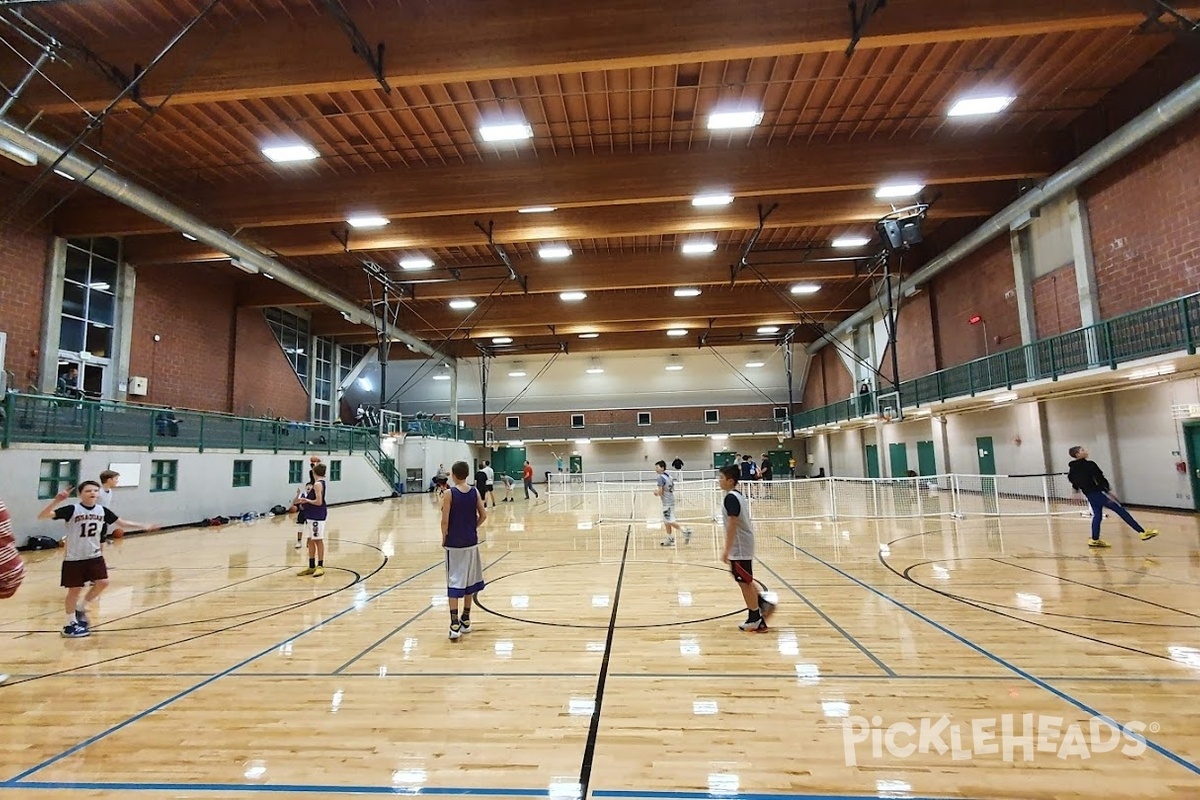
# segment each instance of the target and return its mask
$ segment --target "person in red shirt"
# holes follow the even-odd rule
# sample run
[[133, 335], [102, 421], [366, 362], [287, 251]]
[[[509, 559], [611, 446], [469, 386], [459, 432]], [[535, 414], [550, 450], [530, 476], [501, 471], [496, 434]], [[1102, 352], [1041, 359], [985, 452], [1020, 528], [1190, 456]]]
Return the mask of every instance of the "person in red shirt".
[[525, 493], [525, 499], [529, 500], [530, 492], [536, 497], [541, 497], [533, 485], [533, 468], [527, 459], [524, 463], [523, 476], [523, 481]]

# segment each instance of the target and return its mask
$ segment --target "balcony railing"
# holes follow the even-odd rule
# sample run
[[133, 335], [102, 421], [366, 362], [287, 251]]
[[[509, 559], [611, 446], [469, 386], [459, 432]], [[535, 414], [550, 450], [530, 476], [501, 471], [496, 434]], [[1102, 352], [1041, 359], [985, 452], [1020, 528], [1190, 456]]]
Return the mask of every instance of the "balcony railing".
[[[1200, 337], [1200, 292], [1108, 320], [1103, 322], [902, 382], [898, 388], [903, 407], [914, 407], [1040, 380], [1056, 380], [1061, 376], [1104, 367], [1114, 369], [1120, 364], [1143, 358], [1181, 351], [1195, 355]], [[793, 429], [800, 430], [876, 414], [876, 400], [893, 393], [888, 390], [870, 395], [847, 399], [797, 414], [793, 418]]]
[[427, 419], [405, 418], [401, 424], [401, 430], [394, 432], [402, 432], [408, 435], [413, 435], [462, 441], [474, 441], [475, 433], [473, 429], [459, 426], [447, 421]]
[[740, 434], [760, 434], [766, 436], [774, 436], [785, 422], [765, 417], [761, 418], [731, 419], [723, 418], [717, 423], [708, 423], [701, 421], [683, 421], [655, 422], [650, 425], [638, 425], [635, 421], [604, 423], [589, 423], [582, 427], [563, 425], [534, 426], [523, 425], [517, 430], [493, 429], [495, 440], [499, 442], [515, 440], [554, 441], [567, 441], [581, 439], [630, 439], [650, 436], [671, 437]]

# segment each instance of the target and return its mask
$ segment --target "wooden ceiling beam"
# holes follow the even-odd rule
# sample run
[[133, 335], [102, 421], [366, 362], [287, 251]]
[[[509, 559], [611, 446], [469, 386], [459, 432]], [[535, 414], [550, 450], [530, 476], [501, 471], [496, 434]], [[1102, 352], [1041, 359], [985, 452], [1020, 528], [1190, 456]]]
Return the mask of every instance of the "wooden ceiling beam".
[[[549, 214], [524, 214], [508, 210], [485, 216], [494, 223], [494, 240], [502, 244], [584, 239], [652, 236], [754, 229], [758, 222], [757, 197], [741, 197], [725, 208], [695, 209], [688, 201], [561, 209]], [[352, 252], [406, 251], [483, 245], [483, 236], [474, 225], [480, 214], [398, 219], [381, 230], [351, 231], [347, 243]], [[870, 190], [788, 195], [766, 221], [764, 229], [847, 224], [866, 234], [871, 224], [890, 208], [874, 198]], [[928, 194], [943, 193], [930, 212], [932, 219], [986, 218], [1015, 198], [1016, 187], [1006, 181], [980, 184], [957, 184], [931, 188]], [[345, 251], [332, 232], [346, 226], [321, 224], [255, 229], [251, 238], [258, 247], [289, 257], [335, 255]], [[177, 233], [130, 236], [124, 242], [123, 256], [131, 264], [144, 265], [225, 260], [228, 256], [197, 242], [188, 241]]]
[[[405, 171], [329, 176], [282, 177], [246, 191], [244, 187], [193, 192], [188, 196], [197, 214], [212, 224], [239, 228], [311, 224], [343, 225], [347, 215], [367, 211], [395, 220], [458, 215], [487, 220], [490, 216], [540, 204], [566, 208], [689, 202], [694, 195], [719, 188], [740, 197], [771, 197], [782, 202], [790, 196], [871, 190], [889, 180], [918, 177], [928, 185], [955, 185], [1045, 176], [1058, 166], [1050, 137], [1016, 139], [1009, 136], [961, 136], [932, 142], [892, 141], [784, 145], [749, 149], [679, 151], [660, 153], [563, 155], [424, 167]], [[63, 236], [129, 235], [171, 232], [169, 227], [113, 200], [90, 195], [65, 203], [55, 218], [56, 231]]]
[[[683, 10], [673, 3], [647, 4], [639, 0], [592, 0], [584, 5], [553, 0], [489, 0], [485, 9], [471, 0], [441, 0], [433, 4], [392, 4], [353, 8], [354, 20], [372, 44], [385, 44], [384, 75], [393, 87], [511, 78], [603, 69], [619, 69], [809, 53], [841, 53], [849, 41], [851, 24], [844, 0], [810, 0], [799, 7], [794, 0], [759, 0], [752, 9], [724, 0], [694, 0]], [[178, 105], [331, 92], [372, 91], [380, 86], [361, 61], [351, 56], [343, 31], [326, 20], [306, 13], [287, 18], [278, 13], [263, 19], [226, 20], [210, 30], [192, 32], [140, 85], [140, 97], [145, 103]], [[970, 3], [916, 0], [874, 14], [857, 50], [932, 42], [961, 41], [1119, 27], [1132, 29], [1145, 19], [1144, 12], [1127, 0], [1014, 0]], [[22, 99], [31, 107], [50, 114], [77, 113], [77, 103], [92, 112], [100, 109], [116, 94], [112, 85], [90, 70], [50, 71], [71, 96], [69, 100], [47, 85], [37, 85]], [[92, 35], [87, 44], [110, 63], [127, 67], [148, 63], [162, 36]]]

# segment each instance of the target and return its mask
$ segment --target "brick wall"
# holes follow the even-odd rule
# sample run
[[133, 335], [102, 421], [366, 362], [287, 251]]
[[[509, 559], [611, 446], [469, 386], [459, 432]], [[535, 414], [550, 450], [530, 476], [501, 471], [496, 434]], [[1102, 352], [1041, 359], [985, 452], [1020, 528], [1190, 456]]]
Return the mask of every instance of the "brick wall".
[[298, 420], [307, 420], [309, 416], [309, 397], [279, 345], [261, 310], [256, 308], [238, 308], [236, 314], [236, 327], [232, 344], [234, 363], [232, 413], [246, 416], [261, 416], [268, 413], [272, 416]]
[[230, 389], [233, 328], [231, 321], [236, 310], [235, 285], [232, 277], [205, 266], [143, 268], [138, 270], [135, 294], [133, 338], [131, 345], [129, 374], [148, 377], [149, 391], [144, 402], [199, 410], [230, 411]]
[[1200, 162], [1200, 115], [1193, 116], [1085, 184], [1080, 193], [1088, 208], [1101, 317], [1108, 318], [1191, 293], [1200, 288], [1200, 183], [1197, 179], [1197, 166]]
[[[0, 228], [0, 329], [7, 334], [7, 350], [4, 368], [13, 373], [14, 387], [23, 390], [30, 384], [38, 382], [40, 335], [42, 325], [46, 267], [51, 240], [50, 224], [37, 221], [41, 211], [39, 206], [25, 206], [10, 220]], [[6, 207], [14, 200], [19, 188], [4, 183], [0, 188], [0, 207]]]
[[1035, 280], [1032, 285], [1033, 303], [1037, 339], [1044, 338], [1080, 328], [1082, 324], [1075, 269], [1073, 264], [1047, 274]]
[[[938, 370], [934, 348], [930, 347], [934, 335], [931, 308], [930, 292], [926, 290], [914, 297], [904, 299], [899, 312], [897, 327], [897, 353], [901, 380], [906, 381]], [[885, 349], [879, 369], [889, 380], [893, 379], [890, 346]]]
[[[1008, 236], [998, 236], [963, 261], [936, 277], [932, 283], [936, 299], [937, 329], [943, 368], [952, 366], [1020, 345], [1020, 330], [1015, 291], [1015, 278]], [[972, 315], [981, 315], [985, 321], [988, 340], [985, 353], [984, 325], [970, 325], [968, 321]]]

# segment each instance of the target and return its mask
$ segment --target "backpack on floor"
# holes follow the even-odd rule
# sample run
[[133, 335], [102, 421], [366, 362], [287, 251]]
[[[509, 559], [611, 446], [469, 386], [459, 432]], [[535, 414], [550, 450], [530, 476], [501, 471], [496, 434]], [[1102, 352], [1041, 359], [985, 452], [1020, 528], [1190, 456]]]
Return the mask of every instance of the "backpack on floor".
[[58, 545], [57, 541], [51, 537], [42, 535], [29, 536], [26, 542], [25, 549], [30, 550], [47, 550], [56, 549]]

